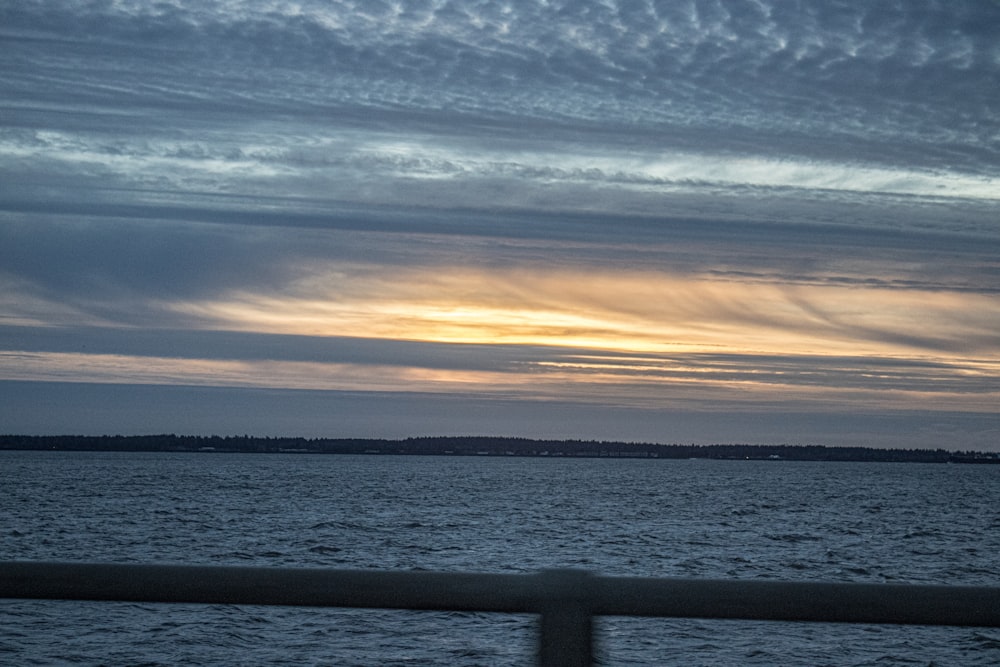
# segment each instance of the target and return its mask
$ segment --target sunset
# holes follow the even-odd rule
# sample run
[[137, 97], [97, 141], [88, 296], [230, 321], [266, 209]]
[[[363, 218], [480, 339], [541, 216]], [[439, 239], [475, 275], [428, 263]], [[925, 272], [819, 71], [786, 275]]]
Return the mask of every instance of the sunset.
[[998, 449], [1000, 392], [1000, 153], [996, 109], [1000, 50], [985, 26], [999, 9], [989, 2], [944, 9], [815, 6], [797, 14], [780, 3], [607, 4], [489, 3], [459, 10], [448, 3], [217, 3], [20, 3], [3, 10], [3, 131], [0, 140], [0, 378], [5, 396], [0, 414], [8, 432], [257, 434], [344, 437], [477, 434], [697, 442], [731, 441]]

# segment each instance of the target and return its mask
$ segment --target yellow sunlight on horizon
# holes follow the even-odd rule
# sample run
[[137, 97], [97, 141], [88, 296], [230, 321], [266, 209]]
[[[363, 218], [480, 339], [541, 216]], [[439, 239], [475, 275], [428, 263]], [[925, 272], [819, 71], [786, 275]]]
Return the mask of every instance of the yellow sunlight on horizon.
[[626, 353], [710, 352], [790, 355], [881, 356], [957, 356], [970, 359], [993, 356], [1000, 352], [1000, 305], [995, 298], [969, 293], [808, 284], [746, 283], [645, 271], [596, 271], [511, 268], [407, 268], [391, 273], [366, 267], [342, 268], [336, 272], [314, 273], [278, 294], [233, 293], [217, 300], [175, 304], [171, 308], [202, 320], [208, 328], [317, 336], [344, 336], [449, 343], [563, 346]]

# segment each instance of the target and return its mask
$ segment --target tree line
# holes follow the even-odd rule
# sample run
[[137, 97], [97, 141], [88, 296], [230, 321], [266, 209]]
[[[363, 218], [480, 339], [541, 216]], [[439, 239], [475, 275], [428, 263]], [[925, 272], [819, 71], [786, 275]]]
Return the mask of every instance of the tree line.
[[158, 435], [105, 435], [101, 436], [59, 435], [50, 436], [0, 435], [0, 450], [50, 450], [73, 451], [302, 453], [326, 454], [556, 457], [751, 460], [827, 461], [1000, 463], [1000, 458], [994, 453], [948, 451], [944, 449], [889, 449], [856, 446], [728, 444], [695, 445], [585, 440], [547, 440], [513, 437], [481, 436], [444, 437], [414, 437], [401, 439], [349, 438], [316, 438], [237, 436], [201, 436], [162, 434]]

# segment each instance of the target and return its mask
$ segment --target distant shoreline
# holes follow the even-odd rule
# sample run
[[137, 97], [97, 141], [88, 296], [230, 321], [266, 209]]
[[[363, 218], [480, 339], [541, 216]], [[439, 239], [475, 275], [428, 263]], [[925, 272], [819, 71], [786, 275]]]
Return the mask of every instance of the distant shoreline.
[[555, 458], [614, 458], [803, 461], [836, 461], [1000, 464], [1000, 454], [986, 452], [913, 449], [883, 449], [872, 447], [837, 447], [817, 445], [771, 445], [737, 444], [687, 445], [605, 441], [555, 440], [485, 436], [445, 437], [417, 437], [401, 439], [349, 438], [295, 438], [240, 436], [192, 436], [165, 434], [166, 435], [104, 436], [55, 435], [51, 436], [0, 435], [0, 450], [231, 453], [254, 453], [473, 456]]

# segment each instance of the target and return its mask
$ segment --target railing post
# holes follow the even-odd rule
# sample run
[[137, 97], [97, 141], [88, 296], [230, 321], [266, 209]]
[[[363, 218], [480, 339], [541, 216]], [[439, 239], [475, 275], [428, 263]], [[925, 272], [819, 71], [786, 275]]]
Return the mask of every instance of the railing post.
[[593, 577], [588, 572], [576, 570], [549, 570], [536, 575], [540, 578], [539, 595], [539, 638], [538, 667], [590, 667], [593, 662], [593, 622], [589, 586]]

